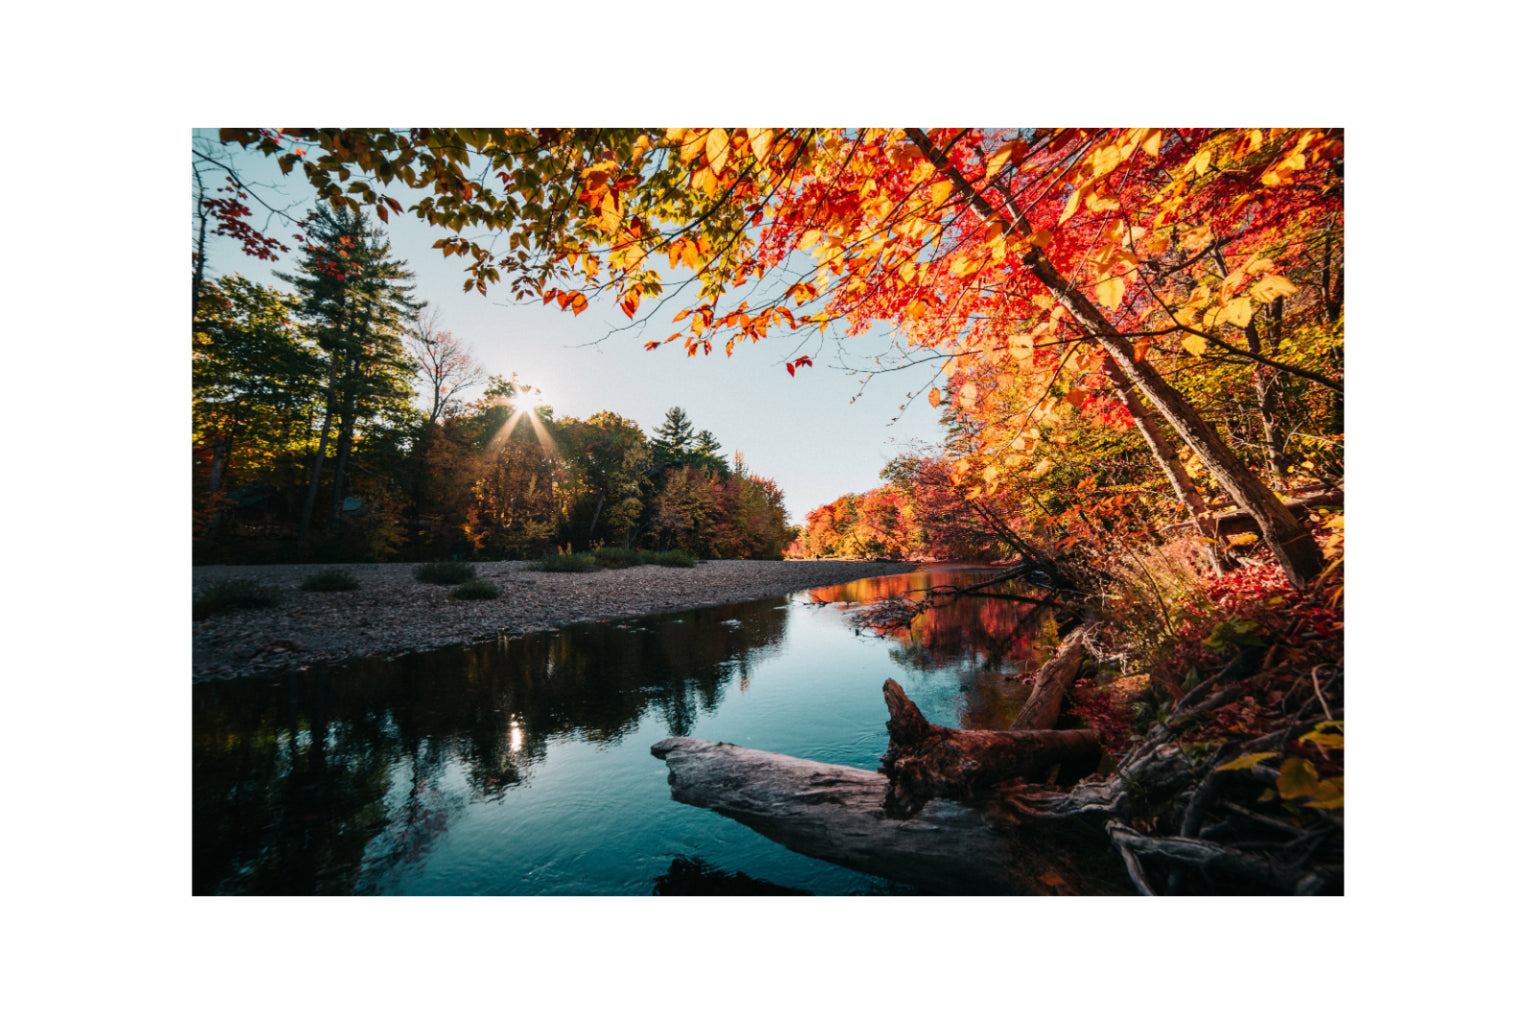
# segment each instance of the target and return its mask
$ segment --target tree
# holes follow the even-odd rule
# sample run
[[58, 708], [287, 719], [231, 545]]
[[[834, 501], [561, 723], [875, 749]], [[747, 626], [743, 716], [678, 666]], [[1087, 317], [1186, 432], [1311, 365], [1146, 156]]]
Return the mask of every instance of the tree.
[[210, 538], [218, 534], [222, 521], [221, 502], [237, 472], [247, 484], [284, 484], [318, 405], [317, 379], [321, 365], [315, 346], [301, 335], [290, 314], [287, 295], [233, 275], [203, 285], [193, 336], [193, 449], [207, 451], [207, 492], [210, 502], [206, 533]]
[[307, 222], [303, 245], [304, 254], [298, 273], [276, 275], [297, 289], [296, 312], [310, 325], [321, 348], [329, 354], [326, 407], [300, 526], [300, 545], [306, 547], [334, 417], [340, 417], [332, 484], [331, 531], [337, 530], [347, 488], [347, 468], [359, 415], [366, 419], [408, 402], [410, 368], [401, 345], [401, 334], [421, 305], [410, 298], [412, 275], [400, 261], [391, 259], [389, 245], [381, 230], [367, 222], [361, 214], [320, 207]]
[[642, 515], [647, 473], [650, 465], [650, 451], [644, 431], [635, 422], [605, 410], [582, 421], [564, 419], [555, 424], [568, 473], [568, 487], [572, 495], [570, 503], [570, 530], [587, 547], [605, 545], [631, 547]]
[[653, 463], [659, 469], [688, 465], [694, 451], [697, 437], [690, 419], [680, 406], [672, 406], [667, 412], [663, 423], [655, 429], [652, 444]]
[[426, 387], [429, 395], [428, 427], [434, 426], [460, 395], [484, 380], [484, 369], [474, 358], [467, 343], [439, 325], [440, 317], [437, 311], [423, 308], [405, 334], [407, 346], [415, 371]]

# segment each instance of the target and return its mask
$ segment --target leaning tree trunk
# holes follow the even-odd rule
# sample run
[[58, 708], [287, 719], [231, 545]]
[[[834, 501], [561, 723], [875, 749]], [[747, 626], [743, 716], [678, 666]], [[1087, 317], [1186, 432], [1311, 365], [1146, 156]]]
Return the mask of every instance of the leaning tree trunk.
[[1199, 492], [1156, 419], [1140, 398], [1124, 373], [1116, 363], [1111, 360], [1105, 362], [1105, 370], [1117, 395], [1130, 413], [1139, 431], [1148, 445], [1154, 460], [1170, 482], [1176, 495], [1190, 514], [1200, 534], [1212, 543], [1201, 545], [1213, 570], [1219, 575], [1227, 567], [1221, 552], [1215, 522], [1203, 497]]
[[[1286, 510], [1278, 498], [1251, 472], [1190, 403], [1147, 362], [1136, 360], [1133, 345], [1095, 304], [1061, 274], [1037, 246], [1022, 258], [1027, 268], [1113, 360], [1199, 458], [1233, 501], [1254, 516], [1266, 541], [1293, 587], [1303, 588], [1320, 573], [1324, 565], [1320, 549], [1309, 531]], [[997, 211], [918, 128], [908, 128], [906, 134], [938, 170], [942, 171], [979, 217], [1002, 228], [1004, 237], [1034, 233], [1026, 216], [1014, 210], [1012, 218]]]

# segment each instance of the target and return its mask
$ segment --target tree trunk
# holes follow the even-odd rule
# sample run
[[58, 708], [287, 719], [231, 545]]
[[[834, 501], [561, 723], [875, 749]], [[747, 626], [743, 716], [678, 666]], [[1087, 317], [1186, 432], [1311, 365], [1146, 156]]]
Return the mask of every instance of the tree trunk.
[[[1077, 322], [1104, 349], [1201, 460], [1229, 497], [1254, 516], [1289, 581], [1301, 590], [1324, 568], [1321, 553], [1309, 531], [1295, 520], [1263, 483], [1247, 468], [1181, 393], [1166, 382], [1149, 363], [1136, 361], [1132, 344], [1087, 297], [1069, 283], [1037, 247], [1024, 256], [1025, 265]], [[920, 129], [904, 130], [939, 172], [943, 172], [981, 219], [1001, 226], [1005, 236], [1033, 233], [1027, 218], [1015, 210], [1011, 218], [1000, 214], [932, 143]]]
[[1219, 576], [1225, 571], [1226, 562], [1219, 547], [1215, 524], [1205, 500], [1196, 487], [1156, 419], [1140, 398], [1119, 365], [1108, 359], [1103, 366], [1118, 396], [1129, 412], [1150, 450], [1156, 463], [1170, 482], [1177, 497], [1189, 512], [1201, 535], [1213, 543], [1201, 546], [1212, 569]]
[[1233, 501], [1253, 516], [1291, 585], [1301, 590], [1323, 570], [1322, 554], [1309, 531], [1290, 514], [1281, 502], [1242, 462], [1180, 392], [1167, 383], [1149, 363], [1135, 361], [1132, 345], [1113, 325], [1104, 314], [1079, 291], [1071, 286], [1037, 248], [1026, 260], [1037, 277], [1086, 331], [1090, 332], [1177, 433], [1184, 439]]
[[743, 824], [795, 852], [946, 895], [1012, 894], [1021, 890], [1006, 868], [1012, 858], [1004, 838], [989, 826], [979, 810], [936, 798], [907, 820], [890, 817], [883, 809], [888, 780], [877, 772], [824, 763], [688, 737], [672, 737], [651, 746], [652, 755], [666, 762], [672, 800], [717, 812]]
[[[1251, 372], [1252, 385], [1256, 396], [1266, 468], [1277, 485], [1283, 478], [1287, 467], [1284, 452], [1284, 440], [1277, 422], [1279, 392], [1277, 372], [1256, 363]], [[1268, 321], [1271, 352], [1278, 352], [1284, 296], [1277, 296], [1268, 308]], [[1251, 320], [1244, 330], [1250, 352], [1256, 355], [1264, 354], [1260, 333], [1255, 322]]]
[[307, 551], [312, 516], [317, 497], [328, 442], [333, 411], [340, 353], [340, 349], [332, 349], [325, 407], [315, 461], [301, 517], [299, 542], [302, 550]]
[[1081, 637], [1074, 635], [1058, 649], [1056, 656], [1037, 671], [1030, 696], [1010, 727], [1010, 731], [1047, 730], [1055, 727], [1066, 690], [1075, 679], [1083, 660], [1083, 642]]
[[329, 527], [328, 531], [333, 537], [339, 535], [340, 519], [347, 490], [347, 467], [352, 446], [356, 415], [356, 388], [354, 384], [345, 390], [343, 414], [339, 428], [337, 443], [338, 448], [334, 478]]

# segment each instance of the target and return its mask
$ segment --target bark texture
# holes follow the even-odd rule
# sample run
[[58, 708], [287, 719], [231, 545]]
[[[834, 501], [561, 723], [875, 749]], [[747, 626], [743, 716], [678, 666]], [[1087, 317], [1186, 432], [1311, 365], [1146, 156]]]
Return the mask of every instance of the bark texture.
[[1092, 771], [1102, 755], [1098, 734], [1091, 730], [1036, 730], [1019, 731], [959, 730], [930, 724], [893, 679], [884, 683], [884, 695], [890, 714], [888, 751], [881, 760], [881, 771], [891, 782], [885, 805], [886, 814], [899, 818], [915, 816], [931, 799], [940, 798], [975, 804], [981, 801], [988, 788], [1007, 780], [1043, 781], [1053, 766], [1062, 765], [1071, 770]]
[[1034, 686], [1024, 706], [1010, 726], [1010, 731], [1039, 730], [1051, 729], [1055, 727], [1066, 690], [1073, 681], [1082, 665], [1084, 646], [1081, 636], [1073, 635], [1058, 650], [1057, 655], [1038, 670], [1033, 681]]
[[1011, 861], [1005, 840], [987, 822], [980, 811], [943, 799], [930, 800], [920, 813], [901, 820], [882, 810], [888, 781], [880, 773], [687, 737], [673, 737], [654, 744], [651, 753], [666, 762], [673, 800], [722, 813], [796, 852], [945, 895], [1009, 894], [1020, 890], [1006, 865]]

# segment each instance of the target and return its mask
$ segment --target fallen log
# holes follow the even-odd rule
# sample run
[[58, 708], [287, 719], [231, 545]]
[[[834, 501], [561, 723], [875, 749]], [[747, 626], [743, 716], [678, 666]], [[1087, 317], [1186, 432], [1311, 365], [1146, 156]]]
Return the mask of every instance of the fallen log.
[[1053, 729], [1059, 716], [1061, 704], [1068, 686], [1074, 681], [1082, 664], [1084, 644], [1080, 635], [1073, 635], [1059, 650], [1057, 655], [1038, 670], [1030, 696], [1010, 727], [1010, 731], [1039, 730]]
[[944, 895], [1010, 894], [1028, 891], [1007, 869], [1011, 859], [1006, 841], [977, 810], [946, 799], [929, 799], [919, 812], [900, 820], [884, 812], [887, 781], [880, 773], [687, 737], [673, 737], [652, 745], [652, 755], [666, 762], [673, 800], [714, 811], [739, 822], [796, 852]]
[[1061, 765], [1070, 772], [1086, 774], [1096, 767], [1102, 754], [1098, 735], [1091, 729], [1068, 730], [1034, 729], [1019, 731], [959, 730], [930, 724], [894, 679], [886, 680], [883, 693], [891, 716], [887, 726], [890, 738], [887, 753], [881, 758], [881, 772], [891, 781], [884, 807], [888, 815], [898, 818], [914, 815], [932, 798], [942, 798], [976, 804], [987, 789], [1003, 781], [1042, 781], [1053, 766]]

